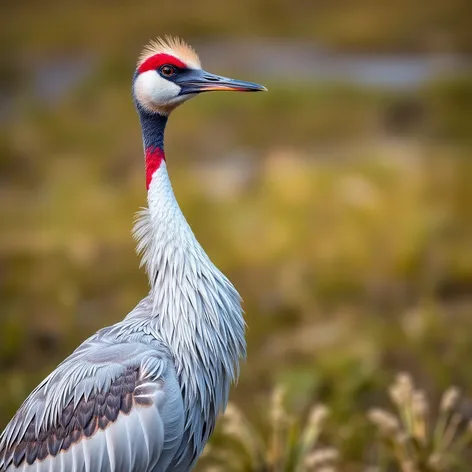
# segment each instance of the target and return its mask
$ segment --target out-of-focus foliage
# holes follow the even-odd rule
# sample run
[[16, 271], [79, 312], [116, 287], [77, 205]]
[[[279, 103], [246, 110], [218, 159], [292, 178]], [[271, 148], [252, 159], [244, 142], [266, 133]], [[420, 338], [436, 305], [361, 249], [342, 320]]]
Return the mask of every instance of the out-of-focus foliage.
[[461, 396], [457, 388], [449, 387], [442, 396], [438, 410], [434, 412], [436, 419], [434, 419], [430, 404], [424, 390], [416, 389], [410, 376], [404, 373], [398, 375], [395, 382], [389, 389], [389, 394], [398, 411], [398, 417], [386, 410], [375, 408], [369, 412], [369, 418], [376, 426], [387, 447], [385, 452], [378, 455], [384, 456], [382, 461], [385, 467], [393, 460], [398, 463], [402, 471], [428, 471], [469, 470], [471, 457], [469, 448], [472, 438], [472, 424], [469, 418], [458, 411], [458, 404]]
[[223, 418], [220, 433], [214, 440], [213, 445], [207, 448], [204, 455], [201, 459], [201, 465], [215, 471], [242, 472], [263, 470], [273, 472], [277, 471], [284, 472], [316, 472], [334, 464], [338, 459], [338, 453], [334, 448], [320, 447], [320, 439], [329, 411], [325, 406], [318, 404], [314, 406], [308, 411], [307, 418], [301, 421], [290, 413], [285, 406], [285, 396], [282, 388], [277, 388], [273, 392], [271, 401], [265, 411], [267, 418], [265, 427], [259, 428], [233, 404], [228, 405]]
[[[360, 470], [351, 464], [344, 463], [336, 447], [325, 445], [330, 442], [339, 445], [344, 439], [337, 431], [333, 431], [326, 425], [330, 410], [318, 403], [297, 417], [287, 409], [283, 389], [279, 387], [272, 393], [272, 399], [263, 410], [267, 417], [261, 426], [246, 416], [234, 405], [230, 404], [221, 422], [221, 427], [211, 446], [207, 447], [200, 463], [204, 470], [215, 472], [254, 472], [258, 471], [277, 472], [335, 472], [339, 470]], [[433, 409], [425, 392], [416, 388], [410, 376], [401, 372], [388, 390], [390, 398], [397, 410], [397, 415], [384, 408], [371, 408], [367, 415], [368, 420], [375, 426], [377, 431], [370, 443], [370, 457], [362, 470], [377, 471], [399, 470], [403, 472], [417, 472], [466, 471], [470, 470], [472, 431], [472, 423], [469, 417], [460, 411], [461, 393], [456, 387], [450, 387], [443, 393], [438, 408]]]
[[[238, 55], [230, 62], [232, 69], [218, 68], [219, 40], [245, 41], [257, 47], [259, 38], [283, 38], [276, 43], [322, 44], [340, 52], [471, 53], [470, 1], [390, 2], [235, 2], [223, 5], [207, 0], [176, 5], [151, 2], [5, 2], [1, 15], [0, 172], [0, 380], [0, 430], [34, 386], [89, 334], [124, 317], [148, 290], [130, 234], [134, 212], [145, 203], [144, 173], [139, 124], [131, 103], [130, 84], [133, 65], [142, 44], [152, 36], [169, 32], [185, 36], [190, 42], [215, 45], [212, 71], [265, 83], [271, 93], [254, 95], [213, 94], [198, 98], [174, 112], [165, 138], [169, 169], [176, 195], [199, 240], [217, 265], [230, 277], [244, 298], [248, 325], [249, 356], [230, 398], [258, 436], [266, 439], [272, 407], [267, 399], [275, 385], [285, 385], [285, 406], [297, 423], [295, 436], [309, 426], [310, 405], [325, 404], [331, 413], [316, 444], [319, 449], [335, 448], [339, 459], [334, 463], [341, 471], [402, 470], [393, 441], [367, 419], [370, 408], [388, 405], [387, 389], [397, 371], [408, 370], [435, 406], [441, 393], [454, 383], [463, 391], [463, 400], [456, 406], [462, 418], [469, 419], [472, 372], [467, 361], [472, 355], [472, 80], [467, 67], [445, 78], [437, 77], [413, 87], [390, 88], [310, 80], [297, 68], [267, 57], [267, 73], [259, 63], [253, 76], [238, 74]], [[222, 421], [209, 454], [227, 451], [219, 439], [226, 425]], [[274, 63], [296, 80], [282, 80], [269, 72]], [[283, 448], [269, 458], [285, 457]], [[292, 435], [286, 445], [299, 444]], [[432, 406], [429, 418], [438, 418]], [[242, 448], [236, 443], [232, 455]]]
[[[228, 2], [213, 0], [182, 0], [177, 6], [171, 2], [157, 3], [151, 0], [113, 2], [109, 0], [94, 0], [70, 1], [50, 0], [40, 3], [33, 0], [23, 0], [20, 4], [11, 0], [6, 0], [1, 8], [8, 18], [1, 31], [3, 43], [10, 46], [60, 51], [72, 47], [83, 47], [119, 51], [116, 47], [132, 44], [137, 40], [146, 41], [149, 36], [156, 35], [156, 26], [159, 30], [199, 37], [215, 36], [308, 38], [344, 50], [383, 51], [472, 51], [472, 35], [469, 21], [472, 10], [469, 0], [418, 0], [414, 2], [403, 0], [395, 1], [351, 0], [267, 0]], [[21, 44], [17, 44], [19, 34], [22, 35]]]

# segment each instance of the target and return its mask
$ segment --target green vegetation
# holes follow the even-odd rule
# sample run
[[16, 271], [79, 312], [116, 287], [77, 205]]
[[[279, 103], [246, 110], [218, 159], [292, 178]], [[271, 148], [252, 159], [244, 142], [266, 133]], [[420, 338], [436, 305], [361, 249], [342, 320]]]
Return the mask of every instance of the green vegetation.
[[[357, 472], [465, 471], [472, 459], [469, 442], [472, 340], [472, 80], [466, 75], [431, 83], [419, 89], [389, 91], [336, 84], [282, 83], [251, 76], [269, 86], [270, 93], [240, 96], [216, 94], [198, 98], [174, 113], [165, 138], [169, 169], [177, 197], [200, 242], [242, 294], [247, 315], [249, 352], [238, 387], [232, 390], [230, 414], [221, 422], [199, 470]], [[176, 17], [171, 3], [154, 17], [155, 2], [143, 1], [141, 7], [103, 2], [51, 2], [54, 8], [28, 1], [4, 6], [2, 84], [11, 103], [0, 115], [0, 374], [0, 430], [26, 396], [63, 358], [96, 329], [121, 319], [148, 290], [130, 234], [134, 212], [146, 201], [139, 125], [130, 98], [131, 65], [141, 44], [150, 36], [169, 31], [199, 38], [274, 36], [316, 40], [340, 50], [373, 51], [471, 51], [469, 2], [398, 2], [394, 4], [338, 1], [306, 3], [297, 10], [292, 2], [258, 3], [249, 12], [238, 1], [223, 12], [207, 0], [188, 3], [185, 18]], [[75, 51], [79, 57], [95, 54], [91, 75], [51, 104], [39, 99], [24, 63]], [[464, 392], [459, 402], [451, 389], [441, 404], [441, 394], [455, 384]], [[389, 398], [389, 386], [402, 370], [413, 377], [400, 377]], [[407, 393], [400, 401], [395, 389], [399, 382]]]

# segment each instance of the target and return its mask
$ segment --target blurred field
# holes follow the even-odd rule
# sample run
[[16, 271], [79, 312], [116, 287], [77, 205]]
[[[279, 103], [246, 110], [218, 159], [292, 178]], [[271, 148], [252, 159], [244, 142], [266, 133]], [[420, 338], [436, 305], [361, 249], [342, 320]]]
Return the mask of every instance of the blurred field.
[[[166, 137], [166, 155], [176, 195], [201, 244], [242, 294], [247, 315], [249, 352], [239, 385], [230, 397], [264, 435], [272, 410], [268, 398], [276, 386], [284, 386], [286, 408], [304, 425], [311, 406], [321, 402], [331, 411], [315, 447], [337, 449], [337, 468], [344, 471], [470, 470], [467, 453], [463, 462], [409, 469], [383, 452], [381, 435], [367, 415], [371, 407], [389, 407], [387, 389], [398, 371], [409, 371], [431, 401], [431, 422], [435, 421], [442, 391], [455, 384], [464, 392], [457, 408], [466, 424], [471, 419], [472, 370], [468, 364], [472, 349], [472, 79], [469, 68], [410, 87], [369, 86], [342, 81], [282, 80], [258, 64], [251, 76], [242, 66], [243, 49], [228, 71], [208, 56], [213, 71], [264, 83], [271, 93], [256, 95], [215, 94], [197, 98], [172, 115]], [[145, 1], [138, 7], [130, 2], [6, 2], [2, 9], [2, 47], [0, 109], [0, 379], [0, 430], [33, 387], [84, 339], [100, 327], [121, 319], [148, 290], [130, 235], [134, 213], [146, 200], [139, 124], [131, 103], [130, 86], [133, 64], [141, 46], [150, 37], [170, 31], [205, 45], [233, 40], [258, 45], [258, 38], [303, 45], [320, 44], [333, 52], [375, 54], [458, 54], [469, 67], [472, 44], [469, 2], [342, 2], [236, 2], [224, 9], [208, 0], [180, 5], [185, 14], [177, 15], [173, 8]], [[249, 462], [237, 470], [293, 470], [276, 463], [255, 469]], [[212, 451], [224, 450], [217, 435]]]

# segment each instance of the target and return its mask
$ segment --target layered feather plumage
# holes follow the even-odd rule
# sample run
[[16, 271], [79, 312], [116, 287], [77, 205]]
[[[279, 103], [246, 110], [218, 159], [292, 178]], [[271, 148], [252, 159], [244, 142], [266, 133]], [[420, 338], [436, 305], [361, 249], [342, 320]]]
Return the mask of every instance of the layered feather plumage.
[[[169, 350], [155, 338], [143, 332], [136, 332], [133, 336], [119, 324], [103, 329], [86, 341], [33, 391], [4, 431], [0, 439], [0, 471], [15, 469], [42, 471], [80, 472], [86, 470], [108, 471], [129, 470], [158, 471], [165, 470], [179, 448], [184, 430], [184, 409], [176, 374]], [[142, 304], [135, 309], [143, 310]]]
[[100, 472], [137, 469], [147, 472], [187, 472], [191, 470], [213, 431], [218, 413], [226, 407], [231, 382], [238, 376], [238, 360], [245, 355], [244, 324], [239, 295], [229, 281], [212, 263], [196, 240], [177, 203], [163, 162], [153, 178], [148, 196], [149, 208], [140, 213], [135, 232], [151, 284], [150, 294], [121, 322], [100, 331], [84, 343], [32, 392], [0, 438], [0, 471], [10, 470], [16, 447], [24, 440], [28, 427], [34, 418], [35, 434], [27, 439], [33, 446], [41, 438], [51, 436], [60, 425], [62, 415], [72, 402], [73, 411], [98, 394], [108, 394], [116, 381], [129, 368], [139, 369], [141, 380], [153, 390], [152, 408], [134, 407], [129, 414], [116, 411], [116, 420], [103, 430], [99, 428], [90, 438], [78, 433], [69, 448], [54, 455], [50, 452], [43, 462], [34, 461], [30, 467], [24, 461], [19, 465], [26, 471], [83, 472], [98, 455], [101, 459]]
[[[140, 213], [134, 231], [150, 283], [150, 292], [123, 321], [101, 330], [86, 341], [37, 387], [26, 400], [0, 437], [0, 472], [20, 469], [26, 472], [66, 472], [138, 470], [142, 472], [187, 472], [191, 470], [213, 431], [218, 413], [226, 407], [230, 385], [238, 376], [240, 358], [245, 356], [245, 326], [239, 295], [231, 283], [212, 263], [196, 239], [177, 203], [168, 177], [165, 159], [153, 173], [148, 192], [148, 207]], [[168, 37], [154, 41], [143, 51], [139, 62], [161, 52], [171, 54], [193, 67], [199, 67], [200, 63], [194, 51], [180, 39]], [[163, 147], [163, 133], [167, 118], [151, 112], [154, 121], [143, 124], [144, 146]]]
[[[175, 198], [167, 172], [166, 165], [164, 161], [154, 175], [148, 193], [149, 207], [139, 212], [133, 235], [138, 241], [138, 248], [151, 285], [150, 298], [152, 304], [151, 325], [163, 338], [165, 344], [172, 346], [178, 377], [185, 392], [184, 401], [186, 415], [187, 437], [182, 443], [181, 455], [186, 456], [192, 449], [199, 455], [213, 430], [217, 416], [226, 406], [231, 382], [237, 378], [239, 371], [239, 360], [246, 355], [245, 328], [240, 296], [231, 283], [213, 264], [196, 239]], [[132, 312], [127, 319], [135, 317]]]

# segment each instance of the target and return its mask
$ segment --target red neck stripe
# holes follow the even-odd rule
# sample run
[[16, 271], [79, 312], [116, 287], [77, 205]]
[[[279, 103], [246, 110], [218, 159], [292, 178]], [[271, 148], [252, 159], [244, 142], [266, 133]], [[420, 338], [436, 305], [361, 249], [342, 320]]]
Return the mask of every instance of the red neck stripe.
[[154, 147], [150, 147], [145, 150], [145, 158], [146, 180], [146, 187], [148, 191], [154, 174], [160, 167], [163, 161], [165, 161], [165, 155], [163, 149]]
[[150, 57], [143, 62], [138, 68], [138, 72], [141, 73], [151, 70], [155, 70], [165, 64], [170, 64], [180, 68], [187, 68], [186, 64], [174, 56], [169, 54], [163, 53], [159, 53]]

